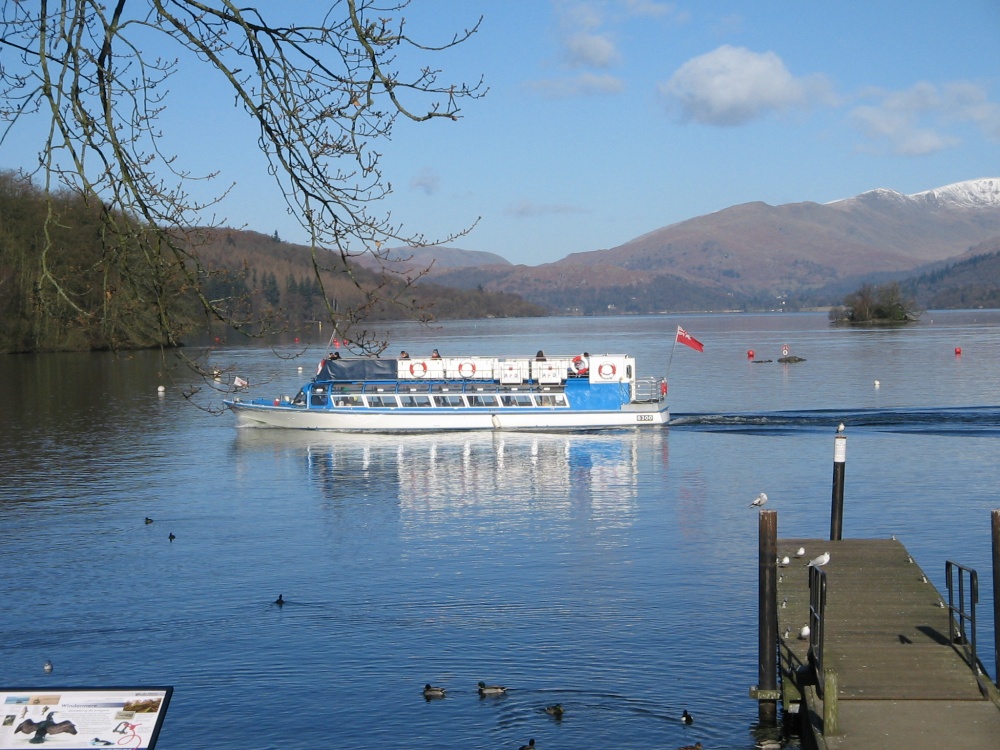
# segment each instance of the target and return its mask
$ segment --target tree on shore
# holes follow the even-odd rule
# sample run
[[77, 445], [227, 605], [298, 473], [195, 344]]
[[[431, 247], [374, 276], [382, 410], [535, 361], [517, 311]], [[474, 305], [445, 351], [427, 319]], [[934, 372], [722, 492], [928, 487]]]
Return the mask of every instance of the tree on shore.
[[903, 324], [916, 320], [919, 314], [913, 301], [906, 298], [898, 282], [893, 281], [882, 285], [863, 284], [858, 290], [847, 295], [844, 300], [843, 306], [831, 309], [829, 316], [832, 322], [846, 324], [869, 325], [890, 325]]
[[[388, 303], [406, 311], [413, 297], [406, 291], [423, 273], [400, 277], [383, 263], [376, 283], [356, 277], [352, 258], [366, 252], [383, 261], [389, 246], [447, 243], [468, 231], [430, 240], [377, 211], [376, 206], [392, 189], [382, 172], [377, 144], [390, 138], [396, 121], [458, 120], [463, 101], [484, 95], [482, 84], [446, 83], [421, 58], [465, 42], [477, 31], [478, 23], [434, 47], [409, 37], [404, 16], [409, 1], [338, 0], [315, 22], [292, 3], [250, 8], [226, 0], [42, 0], [36, 3], [4, 2], [0, 16], [0, 146], [15, 126], [40, 131], [39, 168], [30, 174], [47, 200], [37, 264], [17, 269], [15, 259], [0, 257], [0, 274], [16, 268], [0, 285], [18, 286], [31, 301], [27, 312], [68, 322], [85, 320], [104, 332], [104, 346], [129, 346], [133, 310], [143, 308], [161, 346], [177, 347], [190, 328], [193, 313], [251, 336], [269, 332], [269, 319], [247, 319], [239, 313], [248, 306], [219, 301], [206, 292], [217, 272], [198, 254], [204, 231], [216, 228], [204, 216], [229, 190], [224, 187], [211, 199], [199, 201], [191, 197], [192, 181], [218, 177], [211, 164], [200, 175], [187, 172], [166, 148], [161, 115], [168, 105], [170, 80], [182, 66], [198, 65], [204, 78], [216, 77], [230, 89], [233, 101], [243, 110], [287, 206], [308, 233], [315, 279], [334, 330], [362, 351], [378, 351], [384, 344], [362, 327], [368, 310]], [[86, 206], [103, 252], [90, 269], [100, 289], [75, 288], [80, 270], [62, 260], [67, 248], [57, 239], [72, 218], [63, 210], [66, 205]], [[348, 280], [360, 294], [358, 303], [337, 305], [323, 282], [331, 275]], [[213, 112], [199, 112], [199, 121], [211, 122]]]

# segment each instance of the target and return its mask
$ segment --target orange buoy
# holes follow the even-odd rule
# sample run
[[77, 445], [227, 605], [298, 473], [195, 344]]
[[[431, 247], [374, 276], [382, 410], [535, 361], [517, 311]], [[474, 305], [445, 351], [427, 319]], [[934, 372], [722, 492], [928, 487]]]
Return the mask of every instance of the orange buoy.
[[753, 350], [752, 349], [747, 351], [747, 358], [752, 360], [754, 358], [755, 354]]
[[961, 347], [956, 347], [955, 350], [955, 355], [961, 356], [960, 355], [962, 354], [962, 350]]

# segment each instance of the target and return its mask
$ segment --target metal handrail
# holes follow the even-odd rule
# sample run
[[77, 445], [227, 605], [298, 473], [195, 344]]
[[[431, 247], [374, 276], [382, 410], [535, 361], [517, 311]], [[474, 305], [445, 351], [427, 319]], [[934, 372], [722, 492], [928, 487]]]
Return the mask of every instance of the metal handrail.
[[[949, 639], [954, 644], [964, 646], [970, 667], [978, 674], [983, 674], [977, 654], [975, 609], [978, 602], [978, 576], [975, 570], [947, 559], [946, 564], [946, 577], [948, 592], [949, 626]], [[958, 603], [956, 607], [954, 594], [956, 573], [958, 582]], [[966, 578], [968, 582], [968, 610], [966, 610]], [[967, 635], [966, 622], [971, 633], [971, 640]]]
[[809, 570], [809, 636], [808, 659], [813, 668], [817, 678], [817, 692], [823, 698], [824, 686], [824, 665], [823, 661], [825, 616], [827, 593], [827, 583], [826, 572], [817, 566], [811, 566]]

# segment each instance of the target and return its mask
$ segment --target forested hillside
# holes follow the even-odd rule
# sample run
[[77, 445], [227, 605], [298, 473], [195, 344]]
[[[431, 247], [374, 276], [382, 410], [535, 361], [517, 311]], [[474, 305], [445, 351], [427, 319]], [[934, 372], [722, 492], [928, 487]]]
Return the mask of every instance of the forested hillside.
[[[137, 247], [129, 243], [129, 228], [142, 229], [124, 217], [114, 217], [120, 234], [109, 238], [109, 224], [99, 201], [85, 201], [76, 194], [58, 194], [50, 204], [39, 188], [12, 172], [0, 173], [0, 353], [138, 348], [182, 343], [162, 339], [157, 317], [164, 313], [157, 301], [166, 297], [180, 301], [171, 328], [187, 334], [216, 331], [219, 324], [198, 313], [197, 294], [201, 294], [244, 323], [244, 334], [255, 336], [278, 330], [298, 330], [316, 320], [329, 320], [329, 312], [318, 283], [309, 249], [283, 242], [278, 237], [237, 230], [195, 230], [188, 235], [192, 252], [186, 261], [196, 283], [178, 267], [166, 267], [145, 286], [120, 271], [136, 261]], [[449, 289], [427, 283], [408, 287], [404, 280], [366, 269], [343, 266], [338, 256], [318, 257], [320, 265], [342, 270], [322, 272], [323, 285], [336, 311], [360, 305], [367, 320], [383, 320], [418, 317], [423, 320], [543, 315], [546, 311], [511, 294]], [[381, 288], [380, 303], [365, 308], [363, 288]]]

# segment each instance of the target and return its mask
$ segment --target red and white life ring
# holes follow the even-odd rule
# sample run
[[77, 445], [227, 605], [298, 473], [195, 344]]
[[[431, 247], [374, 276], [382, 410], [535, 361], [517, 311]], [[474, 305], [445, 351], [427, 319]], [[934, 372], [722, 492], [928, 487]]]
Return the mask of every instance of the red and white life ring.
[[571, 362], [571, 366], [575, 374], [582, 376], [588, 374], [589, 370], [588, 364], [581, 354], [573, 357]]
[[409, 366], [409, 371], [411, 376], [419, 378], [424, 376], [428, 370], [427, 363], [420, 361], [412, 362]]
[[616, 373], [616, 368], [613, 363], [605, 362], [600, 365], [598, 369], [598, 373], [602, 379], [611, 379]]
[[458, 367], [458, 372], [461, 377], [470, 378], [474, 376], [476, 371], [475, 363], [470, 362], [461, 362]]

